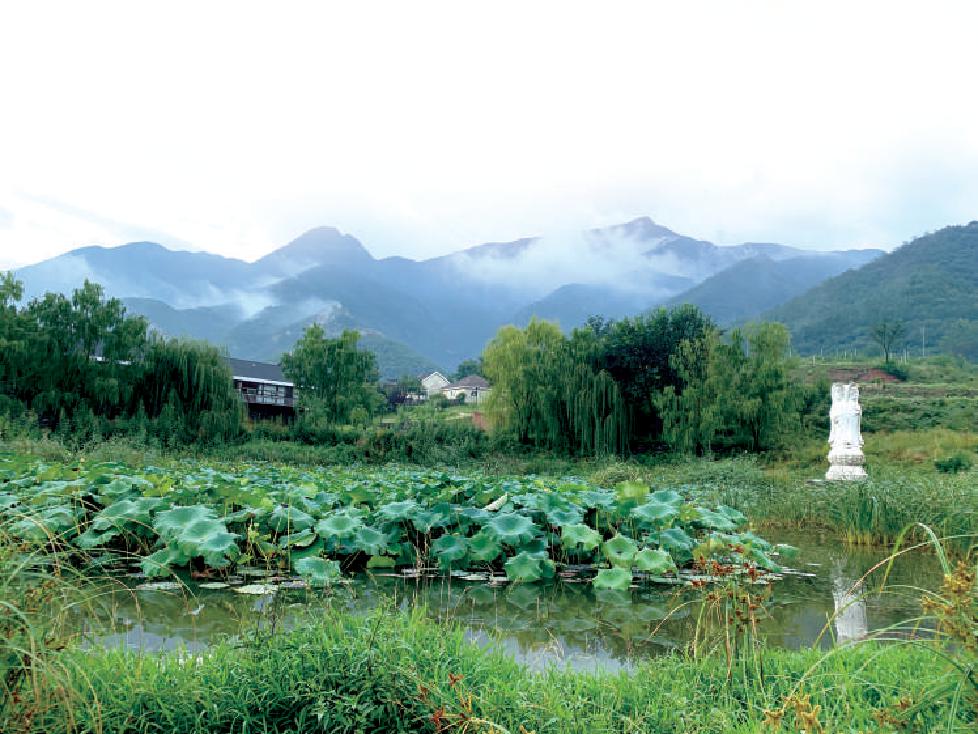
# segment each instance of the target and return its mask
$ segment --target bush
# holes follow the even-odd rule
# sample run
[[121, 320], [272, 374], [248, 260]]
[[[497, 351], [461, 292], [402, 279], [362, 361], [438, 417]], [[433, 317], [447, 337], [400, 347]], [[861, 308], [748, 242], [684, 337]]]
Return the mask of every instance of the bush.
[[969, 470], [973, 465], [972, 459], [963, 453], [958, 453], [943, 459], [936, 460], [934, 463], [936, 469], [943, 473], [955, 474], [959, 472]]

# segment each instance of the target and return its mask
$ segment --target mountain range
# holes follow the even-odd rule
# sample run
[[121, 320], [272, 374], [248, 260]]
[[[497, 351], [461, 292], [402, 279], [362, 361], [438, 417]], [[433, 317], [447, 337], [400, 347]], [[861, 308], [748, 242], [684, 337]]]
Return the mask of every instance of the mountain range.
[[400, 257], [374, 258], [358, 239], [328, 226], [310, 230], [288, 244], [251, 263], [207, 253], [170, 250], [156, 243], [140, 242], [109, 248], [95, 246], [80, 248], [17, 271], [29, 298], [50, 291], [69, 293], [87, 278], [104, 286], [108, 295], [122, 298], [130, 311], [145, 315], [156, 329], [168, 335], [202, 338], [225, 346], [236, 357], [273, 361], [290, 348], [308, 324], [319, 321], [331, 335], [350, 327], [361, 331], [364, 347], [376, 351], [383, 376], [394, 376], [436, 368], [451, 369], [463, 359], [477, 356], [501, 324], [524, 323], [534, 316], [555, 320], [567, 329], [582, 324], [592, 313], [614, 318], [635, 314], [660, 304], [694, 302], [724, 325], [756, 317], [834, 276], [875, 261], [883, 252], [876, 250], [817, 252], [767, 242], [722, 246], [678, 234], [646, 217], [607, 228], [479, 245], [423, 261]]
[[766, 312], [764, 317], [785, 323], [791, 331], [793, 344], [800, 353], [847, 350], [861, 352], [876, 351], [871, 333], [874, 326], [882, 321], [901, 324], [905, 333], [894, 345], [894, 352], [912, 348], [914, 354], [952, 353], [978, 361], [978, 220], [965, 225], [947, 227], [920, 237], [861, 267], [838, 275]]

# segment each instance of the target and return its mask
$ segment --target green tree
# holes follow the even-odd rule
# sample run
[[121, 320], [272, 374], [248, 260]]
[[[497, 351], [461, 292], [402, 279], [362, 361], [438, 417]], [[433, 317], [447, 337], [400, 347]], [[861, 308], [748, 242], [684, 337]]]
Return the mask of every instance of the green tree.
[[554, 323], [533, 319], [525, 329], [510, 326], [502, 327], [483, 353], [484, 374], [494, 385], [486, 408], [497, 427], [512, 434], [519, 442], [539, 447], [591, 455], [624, 451], [627, 441], [627, 413], [617, 385], [606, 371], [595, 370], [592, 365], [595, 338], [586, 331], [578, 331], [568, 340]]
[[884, 362], [888, 363], [890, 360], [890, 355], [894, 348], [900, 346], [906, 335], [906, 327], [903, 321], [884, 319], [872, 325], [871, 333], [872, 339], [880, 348], [884, 357]]
[[338, 339], [327, 338], [320, 324], [311, 324], [291, 352], [282, 356], [283, 371], [295, 384], [297, 402], [305, 421], [322, 424], [340, 424], [363, 421], [376, 412], [384, 400], [376, 385], [378, 374], [375, 355], [358, 348], [359, 333], [346, 329]]
[[599, 337], [594, 353], [593, 365], [596, 370], [607, 370], [618, 386], [629, 410], [633, 439], [657, 438], [661, 430], [661, 420], [655, 402], [649, 397], [660, 393], [667, 385], [677, 385], [679, 378], [671, 360], [684, 340], [696, 340], [714, 327], [712, 321], [694, 306], [685, 305], [670, 309], [660, 308], [643, 315], [611, 322], [598, 318], [590, 319], [586, 328]]
[[471, 359], [463, 360], [458, 366], [454, 374], [454, 378], [456, 381], [472, 375], [483, 375], [483, 366], [481, 358], [479, 359]]

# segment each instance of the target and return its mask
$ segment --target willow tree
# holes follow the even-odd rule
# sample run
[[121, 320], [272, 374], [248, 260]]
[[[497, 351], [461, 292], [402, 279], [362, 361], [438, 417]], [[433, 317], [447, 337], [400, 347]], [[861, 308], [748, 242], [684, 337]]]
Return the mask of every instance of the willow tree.
[[240, 398], [233, 386], [233, 378], [226, 356], [217, 348], [206, 342], [152, 337], [143, 364], [142, 378], [139, 385], [137, 411], [141, 408], [148, 418], [159, 422], [158, 432], [183, 441], [196, 441], [213, 442], [229, 440], [240, 434], [244, 411]]
[[384, 401], [376, 385], [378, 374], [375, 354], [358, 348], [359, 332], [346, 330], [337, 339], [327, 338], [321, 324], [311, 324], [291, 352], [282, 356], [283, 371], [295, 384], [297, 402], [305, 421], [329, 424], [342, 424], [362, 421], [374, 413]]
[[486, 409], [497, 429], [510, 432], [519, 442], [539, 447], [588, 454], [622, 452], [627, 442], [626, 410], [616, 384], [607, 372], [593, 370], [589, 347], [581, 338], [567, 339], [554, 323], [533, 319], [524, 330], [511, 326], [502, 327], [483, 353], [484, 374], [494, 386]]

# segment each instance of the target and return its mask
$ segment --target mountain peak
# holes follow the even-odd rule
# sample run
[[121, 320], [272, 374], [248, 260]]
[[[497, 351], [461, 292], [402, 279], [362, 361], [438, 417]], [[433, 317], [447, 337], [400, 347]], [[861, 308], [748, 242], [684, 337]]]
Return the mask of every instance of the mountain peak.
[[359, 240], [330, 226], [320, 226], [307, 231], [286, 245], [259, 259], [256, 264], [290, 274], [295, 274], [311, 268], [326, 265], [354, 265], [374, 261], [369, 252]]

